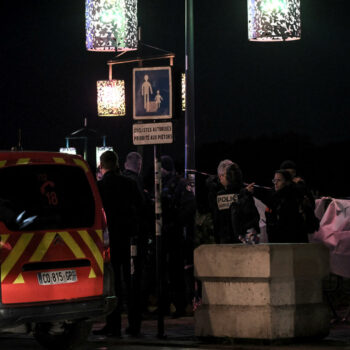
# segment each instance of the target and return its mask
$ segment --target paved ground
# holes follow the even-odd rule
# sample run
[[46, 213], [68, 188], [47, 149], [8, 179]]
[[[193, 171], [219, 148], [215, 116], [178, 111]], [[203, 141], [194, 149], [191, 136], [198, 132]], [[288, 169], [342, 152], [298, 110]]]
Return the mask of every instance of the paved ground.
[[[158, 323], [156, 319], [148, 319], [143, 321], [142, 326], [142, 336], [134, 338], [124, 334], [121, 338], [97, 336], [92, 334], [88, 337], [88, 342], [82, 349], [86, 350], [95, 349], [133, 349], [137, 350], [148, 349], [157, 349], [161, 350], [172, 349], [181, 349], [185, 350], [193, 348], [204, 349], [213, 349], [256, 350], [317, 350], [328, 349], [326, 350], [345, 349], [350, 350], [350, 322], [336, 322], [331, 325], [330, 333], [328, 337], [322, 340], [305, 342], [297, 342], [266, 344], [259, 342], [235, 342], [227, 340], [222, 340], [214, 342], [208, 339], [199, 339], [194, 336], [194, 321], [193, 317], [171, 318], [167, 316], [164, 320], [164, 338], [158, 338]], [[30, 334], [25, 334], [25, 327], [18, 327], [0, 335], [0, 350], [35, 349], [39, 348]], [[94, 324], [94, 329], [100, 328], [104, 325], [102, 321]], [[127, 323], [126, 316], [123, 319], [123, 326], [126, 327]]]
[[[306, 349], [313, 350], [326, 348], [329, 349], [337, 349], [341, 348], [350, 350], [350, 322], [337, 322], [331, 325], [330, 333], [328, 337], [321, 340], [305, 342], [297, 342], [265, 344], [261, 342], [241, 342], [225, 341], [213, 342], [213, 340], [203, 339], [196, 338], [194, 334], [194, 321], [193, 317], [185, 317], [174, 319], [167, 317], [164, 320], [164, 333], [165, 337], [161, 339], [157, 337], [158, 331], [158, 324], [157, 320], [144, 320], [142, 324], [142, 336], [135, 338], [124, 335], [120, 338], [114, 338], [110, 340], [115, 344], [126, 345], [141, 345], [153, 347], [164, 347], [215, 349], [258, 350], [262, 349], [266, 350], [270, 349], [277, 350], [281, 349], [298, 350]], [[93, 342], [99, 339], [99, 336], [91, 336], [88, 340]], [[103, 324], [101, 323], [94, 326], [95, 329], [100, 328]], [[126, 325], [126, 318], [123, 321], [124, 328]]]
[[[165, 317], [164, 322], [164, 330], [163, 337], [158, 337], [158, 321], [155, 319], [151, 319], [143, 320], [141, 334], [139, 337], [133, 337], [123, 334], [120, 339], [116, 338], [120, 344], [144, 344], [148, 345], [152, 344], [160, 346], [169, 346], [198, 347], [199, 342], [194, 335], [194, 321], [193, 317], [187, 317], [177, 318]], [[94, 329], [102, 328], [103, 323], [95, 323]], [[125, 329], [127, 325], [127, 320], [125, 316], [123, 318], [123, 329]], [[99, 338], [102, 336], [97, 336], [91, 335], [91, 340], [96, 337]]]

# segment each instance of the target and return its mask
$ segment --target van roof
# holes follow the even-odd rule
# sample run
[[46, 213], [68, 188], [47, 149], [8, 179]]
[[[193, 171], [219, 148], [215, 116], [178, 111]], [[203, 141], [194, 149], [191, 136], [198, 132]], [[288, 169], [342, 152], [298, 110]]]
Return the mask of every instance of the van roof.
[[16, 166], [32, 164], [64, 164], [74, 166], [79, 166], [83, 168], [85, 172], [89, 172], [89, 168], [87, 164], [80, 155], [75, 155], [64, 153], [57, 152], [37, 151], [0, 151], [0, 168], [11, 166]]

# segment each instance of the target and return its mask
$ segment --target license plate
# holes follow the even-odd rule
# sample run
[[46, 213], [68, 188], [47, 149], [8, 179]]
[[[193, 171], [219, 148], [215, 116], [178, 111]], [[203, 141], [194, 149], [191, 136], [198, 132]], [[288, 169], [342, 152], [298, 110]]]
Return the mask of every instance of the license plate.
[[38, 278], [38, 281], [40, 285], [52, 285], [61, 284], [72, 283], [77, 282], [77, 275], [75, 270], [61, 270], [59, 271], [41, 272], [37, 274]]

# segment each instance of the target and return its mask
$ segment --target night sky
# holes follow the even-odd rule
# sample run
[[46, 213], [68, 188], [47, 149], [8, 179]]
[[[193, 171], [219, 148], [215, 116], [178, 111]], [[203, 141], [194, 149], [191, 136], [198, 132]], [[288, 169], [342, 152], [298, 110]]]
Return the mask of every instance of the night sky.
[[[349, 0], [301, 0], [302, 22], [302, 37], [300, 41], [281, 43], [252, 43], [247, 40], [247, 0], [194, 0], [195, 30], [196, 165], [198, 170], [213, 173], [220, 160], [230, 158], [240, 164], [246, 180], [269, 185], [274, 171], [284, 159], [293, 159], [311, 187], [321, 195], [350, 196], [346, 168], [350, 126], [349, 109], [349, 40], [348, 36]], [[131, 96], [128, 97], [127, 116], [116, 119], [97, 117], [96, 96], [96, 81], [109, 79], [107, 61], [116, 56], [112, 53], [95, 53], [85, 51], [85, 0], [8, 0], [1, 2], [2, 23], [1, 68], [0, 149], [9, 149], [17, 143], [18, 128], [22, 130], [22, 143], [25, 150], [46, 150], [55, 151], [65, 146], [65, 137], [83, 126], [86, 117], [89, 127], [106, 136], [108, 144], [115, 147], [123, 161], [127, 152], [137, 149], [132, 144], [132, 119]], [[142, 40], [146, 43], [175, 53], [174, 77], [184, 71], [184, 0], [139, 0], [139, 24], [142, 29]], [[174, 125], [174, 145], [162, 146], [162, 153], [173, 155], [180, 170], [183, 166], [184, 142], [184, 114], [175, 106]], [[125, 64], [113, 67], [113, 77], [126, 79], [127, 91], [131, 92], [132, 65]], [[142, 149], [146, 160], [145, 171], [152, 165], [153, 147], [147, 146]]]

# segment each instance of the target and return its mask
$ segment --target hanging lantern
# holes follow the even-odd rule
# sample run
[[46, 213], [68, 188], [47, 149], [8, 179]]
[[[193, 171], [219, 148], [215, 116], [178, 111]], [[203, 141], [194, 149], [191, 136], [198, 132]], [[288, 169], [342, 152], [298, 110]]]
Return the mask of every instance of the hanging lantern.
[[248, 26], [249, 40], [252, 41], [270, 42], [279, 41], [288, 41], [300, 39], [301, 33], [300, 6], [300, 0], [248, 0]]
[[137, 50], [137, 29], [138, 25], [137, 18], [137, 0], [86, 0], [86, 5], [85, 9], [86, 15], [86, 48], [90, 51], [104, 51], [108, 52], [115, 51]]
[[187, 74], [183, 73], [181, 75], [181, 87], [182, 105], [182, 111], [185, 111], [186, 109], [186, 75]]
[[125, 101], [125, 84], [123, 80], [109, 80], [105, 81], [97, 81], [97, 98], [98, 112], [98, 116], [124, 116], [126, 112]]

